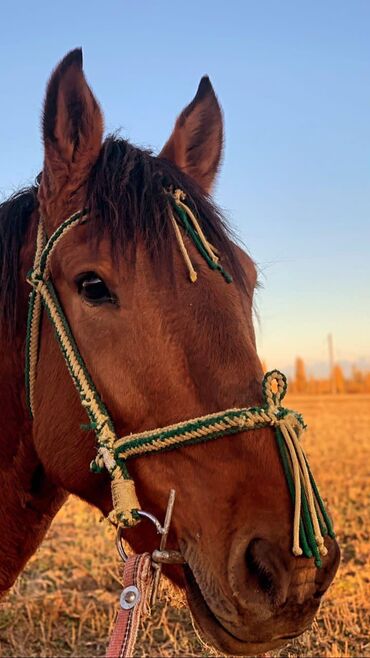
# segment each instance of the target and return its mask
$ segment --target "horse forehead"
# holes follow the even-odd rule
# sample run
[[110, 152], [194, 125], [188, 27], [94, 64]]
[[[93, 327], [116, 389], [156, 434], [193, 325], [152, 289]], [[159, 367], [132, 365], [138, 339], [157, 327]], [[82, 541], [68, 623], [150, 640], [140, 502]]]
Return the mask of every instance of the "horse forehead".
[[64, 273], [80, 271], [86, 271], [86, 266], [90, 271], [95, 266], [99, 269], [101, 273], [105, 272], [109, 274], [115, 269], [113, 263], [111, 246], [109, 240], [103, 237], [97, 242], [88, 238], [88, 229], [84, 226], [79, 226], [74, 229], [62, 239], [56, 250], [55, 259]]
[[109, 265], [116, 270], [124, 265], [128, 260], [128, 254], [133, 254], [128, 247], [134, 247], [135, 255], [135, 270], [137, 264], [141, 270], [149, 269], [152, 263], [148, 253], [148, 249], [142, 240], [137, 240], [134, 245], [119, 246], [116, 250], [113, 249], [112, 238], [107, 235], [102, 235], [95, 240], [94, 236], [90, 233], [88, 225], [83, 224], [73, 228], [61, 241], [57, 246], [55, 253], [55, 257], [63, 268], [71, 268], [81, 261], [81, 259], [93, 261], [100, 265]]

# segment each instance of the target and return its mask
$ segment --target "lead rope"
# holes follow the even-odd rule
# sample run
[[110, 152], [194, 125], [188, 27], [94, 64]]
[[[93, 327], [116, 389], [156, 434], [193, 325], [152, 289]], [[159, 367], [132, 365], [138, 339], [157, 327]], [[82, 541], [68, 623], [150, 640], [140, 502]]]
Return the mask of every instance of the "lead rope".
[[124, 565], [123, 576], [123, 590], [120, 597], [120, 608], [117, 614], [106, 654], [106, 658], [132, 658], [134, 654], [139, 624], [142, 613], [150, 614], [150, 608], [149, 601], [153, 583], [153, 578], [152, 559], [149, 553], [129, 556]]

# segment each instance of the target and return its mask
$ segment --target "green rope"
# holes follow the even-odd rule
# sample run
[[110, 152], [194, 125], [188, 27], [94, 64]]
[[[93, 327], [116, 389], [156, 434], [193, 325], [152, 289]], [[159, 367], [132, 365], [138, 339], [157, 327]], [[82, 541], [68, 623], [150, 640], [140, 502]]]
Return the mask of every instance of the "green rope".
[[314, 530], [309, 510], [307, 498], [305, 490], [303, 486], [301, 486], [302, 506], [301, 516], [303, 521], [308, 542], [314, 557], [316, 566], [320, 568], [322, 566], [322, 562], [315, 537]]
[[[101, 411], [106, 417], [107, 421], [114, 429], [107, 410], [98, 393], [88, 370], [75, 341], [68, 322], [58, 299], [53, 285], [50, 280], [46, 280], [46, 285], [51, 296], [59, 317], [62, 323], [67, 335], [78, 363], [92, 390], [95, 399]], [[79, 380], [74, 372], [68, 355], [61, 340], [61, 337], [53, 321], [50, 308], [45, 305], [50, 320], [52, 324], [61, 350], [67, 365], [69, 372], [82, 401], [87, 402]], [[97, 419], [93, 413], [89, 405], [84, 405], [91, 421], [98, 432], [101, 428], [97, 427]]]
[[[282, 436], [281, 431], [278, 427], [275, 428], [275, 434], [282, 465], [287, 482], [293, 505], [295, 502], [295, 498], [294, 485], [286, 446]], [[300, 540], [303, 553], [305, 557], [311, 558], [313, 554], [308, 543], [306, 534], [302, 519], [300, 520]]]
[[[171, 450], [172, 446], [168, 446], [165, 442], [172, 437], [178, 438], [173, 448], [180, 447], [184, 445], [190, 445], [219, 438], [223, 436], [236, 434], [248, 428], [239, 424], [233, 427], [232, 426], [212, 431], [203, 437], [197, 437], [193, 440], [182, 436], [199, 429], [211, 427], [232, 418], [245, 418], [245, 410], [237, 410], [232, 413], [218, 415], [212, 418], [206, 417], [199, 420], [191, 421], [181, 424], [181, 428], [177, 427], [155, 431], [148, 436], [137, 439], [135, 438], [125, 440], [123, 445], [120, 445], [116, 448], [115, 455], [116, 460], [121, 462], [131, 457], [130, 454], [121, 459], [119, 454], [127, 453], [134, 448], [147, 448], [148, 452], [153, 451]], [[266, 421], [253, 425], [253, 429], [258, 429], [266, 426]], [[257, 409], [252, 412], [258, 413]]]
[[212, 270], [218, 270], [222, 275], [227, 283], [232, 283], [233, 280], [231, 276], [219, 263], [212, 260], [203, 245], [197, 233], [194, 228], [189, 221], [186, 213], [183, 208], [179, 206], [174, 202], [173, 203], [174, 207], [179, 218], [186, 232], [189, 236], [200, 254], [204, 259]]
[[322, 517], [322, 514], [319, 506], [317, 502], [317, 498], [315, 495], [315, 502], [320, 529], [321, 532], [324, 537], [328, 535], [328, 531], [325, 523]]

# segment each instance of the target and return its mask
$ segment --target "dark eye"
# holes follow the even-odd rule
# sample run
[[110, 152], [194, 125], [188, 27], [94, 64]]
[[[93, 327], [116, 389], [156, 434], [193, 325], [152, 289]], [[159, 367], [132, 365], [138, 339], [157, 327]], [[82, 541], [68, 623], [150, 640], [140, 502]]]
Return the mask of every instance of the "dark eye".
[[85, 301], [93, 305], [99, 305], [107, 303], [117, 304], [117, 297], [109, 289], [101, 277], [94, 272], [89, 272], [80, 275], [76, 281], [78, 292]]

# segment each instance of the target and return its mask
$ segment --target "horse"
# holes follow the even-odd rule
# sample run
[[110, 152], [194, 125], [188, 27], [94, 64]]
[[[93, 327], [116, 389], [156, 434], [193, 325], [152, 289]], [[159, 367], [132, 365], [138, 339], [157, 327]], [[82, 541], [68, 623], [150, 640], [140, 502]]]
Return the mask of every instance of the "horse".
[[[116, 135], [103, 136], [103, 114], [84, 74], [81, 48], [68, 53], [50, 76], [45, 98], [42, 123], [44, 154], [43, 170], [32, 187], [19, 191], [0, 206], [1, 292], [1, 338], [0, 397], [2, 401], [0, 484], [0, 594], [6, 593], [43, 539], [55, 515], [71, 493], [108, 515], [112, 509], [109, 473], [92, 473], [88, 465], [97, 456], [94, 430], [82, 427], [86, 417], [45, 312], [41, 319], [32, 418], [27, 408], [24, 375], [25, 344], [29, 290], [26, 276], [33, 264], [40, 218], [49, 237], [74, 212], [87, 207], [88, 219], [66, 234], [50, 257], [50, 276], [76, 342], [93, 381], [121, 436], [232, 408], [262, 404], [262, 368], [257, 353], [252, 318], [253, 296], [257, 278], [256, 267], [250, 256], [238, 245], [210, 195], [221, 160], [223, 144], [223, 114], [209, 78], [203, 76], [193, 101], [180, 113], [170, 137], [157, 157]], [[165, 568], [168, 577], [185, 591], [196, 623], [208, 641], [225, 654], [250, 655], [280, 647], [309, 628], [325, 591], [333, 580], [340, 559], [336, 538], [327, 535], [321, 569], [310, 558], [293, 556], [289, 548], [292, 529], [292, 503], [271, 427], [265, 427], [131, 460], [130, 467], [141, 507], [162, 516], [170, 488], [177, 494], [168, 546], [182, 554], [186, 565]], [[228, 282], [210, 267], [185, 232], [180, 239], [172, 222], [168, 198], [172, 190], [181, 190], [201, 223], [202, 233], [230, 272]], [[127, 539], [137, 552], [156, 546], [155, 531], [148, 523], [127, 529]]]

